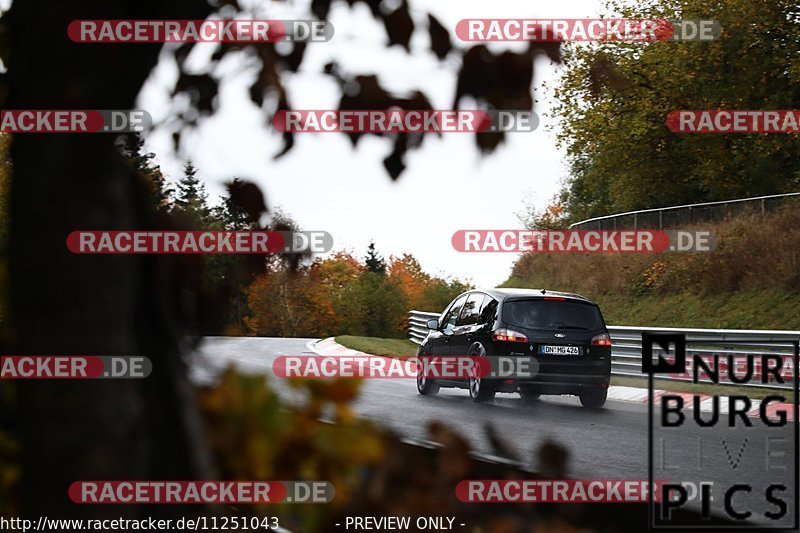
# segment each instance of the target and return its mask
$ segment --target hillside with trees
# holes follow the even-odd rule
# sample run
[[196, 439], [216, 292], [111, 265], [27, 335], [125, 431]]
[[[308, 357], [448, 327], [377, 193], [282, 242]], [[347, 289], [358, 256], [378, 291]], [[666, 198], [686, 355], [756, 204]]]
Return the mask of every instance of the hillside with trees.
[[770, 134], [758, 133], [708, 134], [672, 133], [666, 126], [667, 113], [681, 109], [795, 110], [800, 99], [800, 58], [796, 55], [800, 36], [800, 7], [791, 0], [666, 0], [639, 2], [610, 0], [606, 11], [634, 18], [713, 19], [722, 26], [723, 37], [712, 41], [639, 43], [603, 42], [588, 46], [571, 44], [565, 47], [565, 68], [560, 80], [544, 83], [554, 87], [556, 99], [555, 117], [558, 121], [555, 131], [568, 156], [570, 175], [560, 195], [553, 202], [561, 225], [591, 217], [632, 210], [789, 192], [800, 189], [800, 147], [797, 134]]
[[712, 232], [719, 241], [714, 251], [693, 253], [526, 253], [519, 258], [504, 286], [539, 288], [576, 292], [599, 302], [608, 324], [645, 326], [800, 330], [800, 316], [796, 311], [800, 302], [800, 214], [796, 203], [762, 216], [759, 212], [743, 214], [717, 223], [685, 228]]
[[[797, 108], [800, 97], [800, 23], [798, 3], [785, 0], [664, 0], [641, 2], [613, 1], [607, 3], [607, 12], [635, 18], [712, 19], [722, 26], [722, 37], [713, 41], [636, 43], [609, 42], [565, 46], [565, 70], [555, 85], [558, 142], [567, 150], [570, 174], [560, 194], [544, 209], [528, 208], [519, 218], [528, 229], [564, 229], [572, 222], [626, 211], [798, 191], [800, 187], [800, 146], [797, 133], [674, 134], [665, 123], [671, 111], [686, 109], [776, 110]], [[800, 222], [795, 203], [771, 214], [747, 213], [711, 224], [695, 224], [694, 229], [713, 231], [720, 243], [712, 253], [618, 254], [523, 254], [515, 264], [505, 286], [536, 287], [577, 292], [599, 301], [609, 324], [758, 329], [800, 329], [798, 317]]]

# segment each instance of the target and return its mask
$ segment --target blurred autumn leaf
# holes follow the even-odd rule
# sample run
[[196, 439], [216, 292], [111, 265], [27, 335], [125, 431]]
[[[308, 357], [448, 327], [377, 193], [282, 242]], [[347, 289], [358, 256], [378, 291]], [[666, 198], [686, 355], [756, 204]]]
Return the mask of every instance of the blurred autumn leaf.
[[[223, 479], [250, 480], [324, 480], [333, 483], [336, 489], [336, 497], [331, 506], [302, 506], [302, 513], [292, 514], [298, 506], [285, 505], [279, 510], [299, 520], [303, 531], [311, 530], [321, 517], [351, 504], [351, 494], [361, 481], [365, 467], [379, 463], [383, 458], [383, 436], [369, 423], [356, 420], [348, 405], [356, 398], [360, 383], [355, 380], [318, 381], [314, 380], [293, 380], [292, 385], [305, 397], [305, 403], [299, 406], [283, 404], [263, 376], [244, 376], [229, 368], [224, 373], [216, 386], [201, 391], [199, 401], [207, 420], [211, 442], [216, 455]], [[321, 422], [320, 418], [325, 411], [331, 411], [332, 423]], [[275, 512], [271, 507], [260, 510], [264, 513]]]
[[[535, 56], [545, 54], [552, 62], [561, 63], [560, 42], [531, 43], [521, 54], [508, 51], [495, 55], [482, 44], [464, 50], [457, 48], [452, 42], [449, 30], [428, 12], [422, 23], [415, 22], [409, 0], [401, 0], [390, 7], [388, 2], [377, 0], [345, 0], [349, 8], [360, 3], [366, 4], [374, 18], [382, 23], [387, 39], [385, 47], [399, 46], [412, 56], [411, 43], [414, 32], [427, 30], [429, 41], [428, 49], [440, 62], [451, 56], [461, 60], [461, 66], [451, 74], [456, 78], [455, 109], [463, 96], [472, 96], [479, 110], [531, 110], [535, 104], [531, 95]], [[218, 43], [202, 73], [189, 70], [185, 62], [194, 47], [191, 43], [182, 45], [171, 51], [180, 70], [177, 80], [171, 91], [172, 98], [181, 94], [188, 103], [162, 121], [158, 127], [168, 129], [174, 140], [175, 150], [179, 153], [184, 133], [198, 127], [201, 121], [216, 111], [220, 84], [226, 80], [212, 74], [220, 63], [232, 53], [245, 53], [259, 62], [254, 81], [249, 88], [250, 100], [265, 113], [265, 124], [271, 124], [275, 112], [291, 110], [292, 94], [283, 81], [284, 74], [299, 72], [308, 48], [318, 43], [293, 43], [289, 46], [278, 46], [274, 43]], [[424, 91], [413, 88], [407, 92], [412, 96], [391, 93], [379, 85], [377, 73], [362, 72], [356, 76], [339, 71], [333, 62], [323, 67], [322, 72], [334, 75], [340, 82], [339, 109], [370, 110], [387, 110], [391, 108], [424, 110], [431, 109], [430, 98]], [[399, 133], [390, 137], [393, 145], [391, 153], [384, 159], [384, 167], [391, 180], [397, 180], [406, 168], [406, 153], [421, 146], [424, 135]], [[476, 143], [481, 154], [490, 154], [505, 140], [504, 133], [476, 133]], [[309, 13], [298, 13], [297, 18], [310, 17], [326, 20], [334, 2], [330, 0], [312, 0]], [[282, 135], [283, 145], [273, 157], [278, 158], [293, 150], [295, 134], [285, 131]], [[227, 9], [218, 13], [227, 19], [248, 14]], [[350, 133], [354, 147], [361, 135]], [[441, 63], [446, 70], [450, 63]]]

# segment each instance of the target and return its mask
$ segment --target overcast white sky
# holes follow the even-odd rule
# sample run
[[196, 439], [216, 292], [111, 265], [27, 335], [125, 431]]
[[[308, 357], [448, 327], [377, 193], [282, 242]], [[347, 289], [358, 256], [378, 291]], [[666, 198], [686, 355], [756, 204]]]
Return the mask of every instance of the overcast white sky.
[[[166, 173], [175, 179], [187, 157], [196, 164], [213, 200], [223, 192], [222, 183], [235, 175], [257, 182], [267, 194], [268, 202], [290, 214], [304, 230], [323, 229], [333, 234], [335, 250], [348, 249], [362, 256], [371, 238], [384, 256], [412, 253], [429, 273], [467, 279], [480, 286], [495, 286], [507, 278], [516, 253], [458, 253], [451, 247], [451, 236], [457, 229], [507, 229], [521, 226], [514, 213], [522, 211], [526, 198], [542, 208], [557, 191], [567, 172], [563, 153], [556, 149], [554, 135], [546, 129], [553, 121], [548, 112], [553, 99], [541, 89], [542, 81], [555, 81], [559, 70], [543, 55], [536, 61], [533, 92], [541, 122], [537, 132], [508, 134], [506, 143], [490, 156], [481, 158], [470, 134], [451, 133], [438, 138], [428, 134], [421, 149], [408, 152], [405, 171], [395, 184], [387, 175], [381, 162], [391, 151], [390, 140], [364, 136], [355, 151], [343, 134], [296, 134], [294, 149], [278, 161], [271, 160], [281, 144], [279, 135], [265, 125], [263, 113], [251, 103], [247, 92], [256, 72], [233, 57], [213, 73], [230, 79], [221, 87], [217, 113], [189, 137], [181, 157], [171, 157], [171, 137], [165, 132], [148, 136], [148, 146]], [[401, 93], [420, 87], [437, 109], [451, 109], [458, 64], [453, 57], [441, 64], [428, 49], [426, 13], [431, 11], [451, 32], [455, 45], [466, 48], [454, 35], [455, 24], [462, 18], [593, 18], [601, 14], [602, 0], [571, 0], [567, 2], [524, 2], [520, 0], [410, 0], [412, 15], [419, 23], [412, 40], [412, 55], [397, 46], [385, 49], [386, 33], [362, 3], [350, 10], [343, 1], [335, 3], [329, 17], [336, 31], [332, 42], [309, 45], [300, 72], [283, 78], [294, 109], [335, 109], [340, 94], [331, 77], [319, 74], [322, 65], [334, 59], [349, 74], [376, 73], [385, 89]], [[169, 92], [178, 73], [174, 64], [166, 59], [160, 63], [140, 95], [139, 107], [148, 110], [157, 122], [170, 108]], [[262, 18], [292, 18], [309, 0], [277, 3], [252, 0], [263, 7]], [[193, 52], [189, 63], [202, 71], [209, 45], [201, 45]], [[518, 47], [520, 43], [496, 44], [497, 49]]]

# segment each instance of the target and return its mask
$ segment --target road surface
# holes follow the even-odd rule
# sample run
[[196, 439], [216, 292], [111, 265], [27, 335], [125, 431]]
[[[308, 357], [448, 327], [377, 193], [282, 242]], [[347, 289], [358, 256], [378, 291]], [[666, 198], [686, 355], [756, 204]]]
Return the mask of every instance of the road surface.
[[[353, 406], [357, 415], [412, 439], [428, 439], [426, 428], [428, 422], [436, 420], [449, 424], [469, 440], [477, 452], [494, 453], [485, 428], [488, 423], [517, 450], [526, 468], [537, 469], [534, 452], [545, 441], [552, 441], [568, 449], [570, 454], [570, 476], [577, 478], [647, 479], [648, 453], [647, 405], [609, 400], [603, 410], [586, 410], [574, 397], [546, 397], [531, 403], [523, 403], [517, 394], [498, 394], [493, 404], [475, 404], [466, 390], [444, 389], [436, 396], [419, 396], [413, 379], [365, 379], [360, 398]], [[784, 483], [788, 492], [777, 494], [788, 501], [790, 517], [797, 497], [794, 493], [794, 426], [790, 423], [783, 428], [766, 428], [755, 418], [752, 427], [737, 426], [731, 430], [725, 423], [710, 428], [686, 427], [655, 437], [655, 477], [659, 479], [714, 482], [714, 511], [722, 510], [723, 491], [735, 483], [746, 482], [753, 487], [752, 495], [739, 494], [732, 499], [736, 508], [751, 510], [755, 521], [766, 511], [776, 511], [777, 507], [765, 500], [764, 490], [771, 483]], [[312, 355], [307, 346], [311, 339], [255, 338], [231, 338], [214, 337], [206, 339], [199, 352], [190, 361], [192, 379], [199, 383], [209, 383], [231, 363], [242, 372], [270, 376], [270, 382], [288, 402], [299, 401], [297, 395], [272, 374], [272, 361], [280, 355]], [[664, 456], [660, 450], [660, 436], [664, 436]]]

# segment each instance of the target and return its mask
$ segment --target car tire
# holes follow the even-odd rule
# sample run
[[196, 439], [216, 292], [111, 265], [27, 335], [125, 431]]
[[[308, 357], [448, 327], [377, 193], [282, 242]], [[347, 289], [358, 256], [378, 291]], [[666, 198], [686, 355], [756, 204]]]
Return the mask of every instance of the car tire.
[[[495, 397], [496, 391], [492, 385], [484, 379], [478, 377], [473, 378], [468, 378], [468, 388], [470, 396], [475, 402], [480, 403], [492, 401]], [[485, 349], [479, 345], [471, 352], [471, 356], [485, 357], [486, 353]]]
[[530, 390], [523, 389], [519, 391], [519, 393], [522, 399], [526, 401], [534, 401], [539, 399], [541, 395], [539, 392], [535, 392]]
[[480, 403], [492, 401], [495, 397], [496, 391], [488, 387], [486, 381], [479, 378], [469, 378], [469, 389], [470, 397], [476, 402]]
[[596, 389], [592, 389], [581, 392], [579, 396], [581, 404], [587, 408], [598, 408], [603, 407], [606, 402], [608, 389], [604, 388], [598, 388]]
[[423, 375], [418, 374], [416, 380], [418, 393], [425, 396], [430, 395], [434, 395], [438, 393], [440, 388], [436, 381]]

